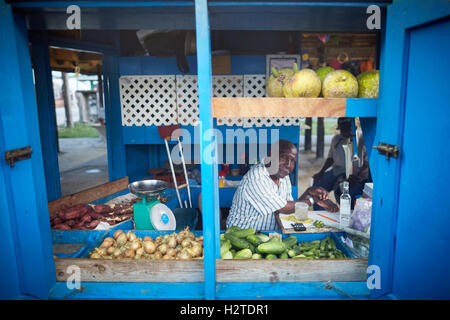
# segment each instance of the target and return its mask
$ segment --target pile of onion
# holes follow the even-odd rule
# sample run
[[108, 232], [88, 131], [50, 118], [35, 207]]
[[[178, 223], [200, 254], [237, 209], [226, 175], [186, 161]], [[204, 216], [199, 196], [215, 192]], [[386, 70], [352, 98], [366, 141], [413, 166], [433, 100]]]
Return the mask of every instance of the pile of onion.
[[199, 259], [203, 258], [203, 236], [197, 237], [187, 228], [178, 233], [167, 234], [158, 236], [154, 239], [148, 236], [139, 239], [133, 232], [129, 231], [125, 233], [121, 230], [114, 231], [113, 237], [106, 237], [101, 245], [90, 253], [90, 259], [139, 259], [158, 260], [162, 259], [167, 260], [184, 260]]

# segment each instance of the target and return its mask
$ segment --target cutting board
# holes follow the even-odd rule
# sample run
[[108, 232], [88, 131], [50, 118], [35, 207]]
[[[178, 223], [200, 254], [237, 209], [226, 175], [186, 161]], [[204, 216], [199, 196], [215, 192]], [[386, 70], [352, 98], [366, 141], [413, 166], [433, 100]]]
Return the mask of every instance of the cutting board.
[[280, 227], [283, 234], [311, 233], [339, 232], [341, 231], [336, 228], [327, 225], [333, 223], [332, 219], [338, 221], [339, 213], [332, 213], [325, 211], [309, 211], [308, 216], [309, 218], [313, 219], [313, 222], [317, 220], [323, 221], [326, 226], [322, 228], [318, 228], [314, 227], [313, 223], [305, 225], [307, 231], [295, 231], [291, 225], [292, 222], [280, 219], [280, 215], [283, 216], [289, 216], [294, 214], [286, 215], [278, 213], [276, 215], [276, 220]]

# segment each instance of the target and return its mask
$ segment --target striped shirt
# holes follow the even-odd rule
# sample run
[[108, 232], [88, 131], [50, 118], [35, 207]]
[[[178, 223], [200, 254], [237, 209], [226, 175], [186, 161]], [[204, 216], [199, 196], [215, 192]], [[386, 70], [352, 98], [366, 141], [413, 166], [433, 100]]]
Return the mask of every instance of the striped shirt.
[[235, 193], [230, 211], [226, 223], [227, 228], [234, 226], [238, 226], [242, 228], [253, 228], [258, 231], [263, 230], [280, 230], [275, 218], [274, 212], [286, 206], [287, 201], [293, 201], [291, 184], [289, 175], [279, 180], [279, 186], [272, 180], [264, 164], [260, 163], [252, 167], [243, 178]]

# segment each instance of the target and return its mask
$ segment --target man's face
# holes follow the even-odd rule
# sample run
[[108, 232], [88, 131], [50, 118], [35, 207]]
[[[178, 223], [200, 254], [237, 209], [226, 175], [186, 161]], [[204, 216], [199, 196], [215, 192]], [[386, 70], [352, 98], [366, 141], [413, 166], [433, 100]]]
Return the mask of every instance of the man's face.
[[352, 127], [350, 122], [341, 122], [339, 125], [339, 129], [341, 134], [343, 137], [348, 138], [352, 136]]
[[290, 174], [294, 169], [297, 156], [297, 148], [293, 147], [286, 150], [280, 150], [278, 172], [274, 175], [279, 178], [283, 178]]

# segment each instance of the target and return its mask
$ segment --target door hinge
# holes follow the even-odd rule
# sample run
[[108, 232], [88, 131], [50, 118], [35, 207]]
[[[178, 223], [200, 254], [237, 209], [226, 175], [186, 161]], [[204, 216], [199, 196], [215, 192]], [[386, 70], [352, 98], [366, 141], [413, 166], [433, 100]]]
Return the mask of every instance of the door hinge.
[[386, 160], [389, 160], [390, 157], [398, 158], [400, 151], [397, 145], [392, 145], [385, 143], [380, 142], [378, 146], [373, 146], [373, 148], [378, 150], [379, 154], [383, 154], [386, 156]]
[[5, 151], [5, 161], [12, 167], [14, 167], [15, 163], [15, 162], [31, 158], [32, 151], [32, 147], [27, 146], [27, 147], [20, 148], [7, 151]]

